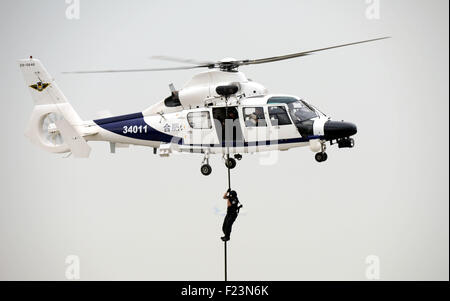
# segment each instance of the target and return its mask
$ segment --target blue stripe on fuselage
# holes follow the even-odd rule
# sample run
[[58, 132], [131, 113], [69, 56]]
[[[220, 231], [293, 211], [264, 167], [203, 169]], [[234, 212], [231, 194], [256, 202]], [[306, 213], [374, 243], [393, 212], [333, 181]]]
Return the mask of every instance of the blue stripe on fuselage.
[[135, 113], [124, 115], [116, 116], [105, 118], [94, 120], [94, 121], [97, 125], [101, 125], [111, 123], [122, 121], [130, 120], [139, 118], [143, 118], [143, 116], [142, 112], [137, 112], [139, 113]]
[[165, 142], [169, 142], [180, 143], [181, 138], [175, 137], [171, 135], [166, 134], [155, 129], [146, 123], [142, 113], [135, 113], [131, 114], [118, 116], [101, 119], [93, 120], [96, 124], [104, 129], [122, 136], [137, 139], [154, 141]]

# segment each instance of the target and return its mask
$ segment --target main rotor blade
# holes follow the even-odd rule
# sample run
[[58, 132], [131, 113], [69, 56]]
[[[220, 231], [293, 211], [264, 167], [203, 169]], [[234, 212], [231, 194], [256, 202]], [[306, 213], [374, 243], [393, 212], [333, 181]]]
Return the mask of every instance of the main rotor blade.
[[246, 65], [259, 64], [278, 61], [309, 55], [316, 52], [333, 49], [343, 47], [359, 44], [376, 41], [391, 38], [389, 37], [382, 37], [380, 38], [373, 39], [344, 44], [318, 49], [295, 53], [290, 54], [286, 55], [271, 57], [259, 59], [238, 61], [237, 63], [240, 65]]
[[220, 61], [216, 62], [210, 61], [201, 61], [165, 56], [154, 56], [150, 58], [193, 64], [195, 66], [185, 66], [162, 68], [125, 69], [119, 70], [98, 70], [84, 71], [62, 72], [66, 74], [78, 74], [101, 73], [114, 73], [137, 72], [165, 71], [180, 70], [186, 70], [202, 68], [218, 68], [228, 71], [236, 69], [240, 66], [266, 63], [290, 59], [309, 55], [318, 52], [338, 48], [354, 45], [376, 41], [391, 38], [389, 37], [382, 37], [373, 39], [338, 45], [329, 47], [306, 51], [284, 55], [258, 59], [251, 59], [232, 61]]
[[197, 65], [210, 65], [212, 66], [218, 62], [208, 61], [202, 61], [193, 59], [181, 58], [169, 56], [151, 56], [150, 58], [152, 59], [168, 61], [182, 63], [187, 63]]
[[160, 68], [155, 68], [133, 69], [129, 69], [107, 70], [101, 70], [81, 71], [63, 72], [61, 73], [68, 74], [79, 74], [100, 73], [112, 73], [133, 72], [140, 72], [161, 71], [182, 70], [186, 70], [200, 68], [206, 68], [210, 66], [208, 65], [199, 65], [197, 66], [182, 66], [178, 67]]

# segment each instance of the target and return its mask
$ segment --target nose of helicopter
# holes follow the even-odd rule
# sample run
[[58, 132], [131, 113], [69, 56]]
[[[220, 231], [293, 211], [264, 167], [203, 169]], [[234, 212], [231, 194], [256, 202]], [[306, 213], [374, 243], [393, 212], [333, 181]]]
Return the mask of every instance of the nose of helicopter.
[[355, 124], [349, 122], [339, 121], [327, 121], [324, 125], [324, 134], [327, 140], [328, 139], [336, 139], [349, 137], [356, 134], [357, 132], [357, 128]]

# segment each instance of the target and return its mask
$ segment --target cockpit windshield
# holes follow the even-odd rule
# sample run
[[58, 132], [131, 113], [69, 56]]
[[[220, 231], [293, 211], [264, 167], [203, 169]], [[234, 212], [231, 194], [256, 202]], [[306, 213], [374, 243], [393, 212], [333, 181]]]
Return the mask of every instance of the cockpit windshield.
[[318, 116], [318, 115], [314, 109], [305, 102], [301, 100], [288, 104], [289, 109], [291, 116], [292, 119], [296, 122], [301, 122], [307, 120], [309, 120]]
[[268, 103], [284, 103], [288, 106], [291, 117], [295, 123], [306, 121], [319, 116], [316, 110], [310, 105], [303, 100], [299, 100], [293, 97], [271, 97], [268, 101]]

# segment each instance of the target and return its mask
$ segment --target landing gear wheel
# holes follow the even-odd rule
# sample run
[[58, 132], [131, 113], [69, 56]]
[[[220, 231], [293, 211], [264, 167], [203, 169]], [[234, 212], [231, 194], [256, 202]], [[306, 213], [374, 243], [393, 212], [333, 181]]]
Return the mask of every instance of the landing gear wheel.
[[205, 164], [201, 166], [201, 173], [205, 176], [207, 176], [211, 174], [212, 170], [211, 166], [209, 164]]
[[240, 154], [235, 154], [234, 157], [236, 159], [239, 161], [242, 159], [242, 155]]
[[328, 157], [327, 154], [328, 153], [322, 152], [318, 152], [320, 153], [316, 153], [315, 158], [317, 162], [322, 162], [326, 161]]
[[237, 164], [235, 159], [231, 158], [227, 158], [226, 160], [225, 158], [225, 166], [230, 169], [232, 169], [236, 167], [236, 163]]
[[353, 148], [355, 144], [355, 142], [353, 138], [349, 138], [350, 149], [351, 148]]

